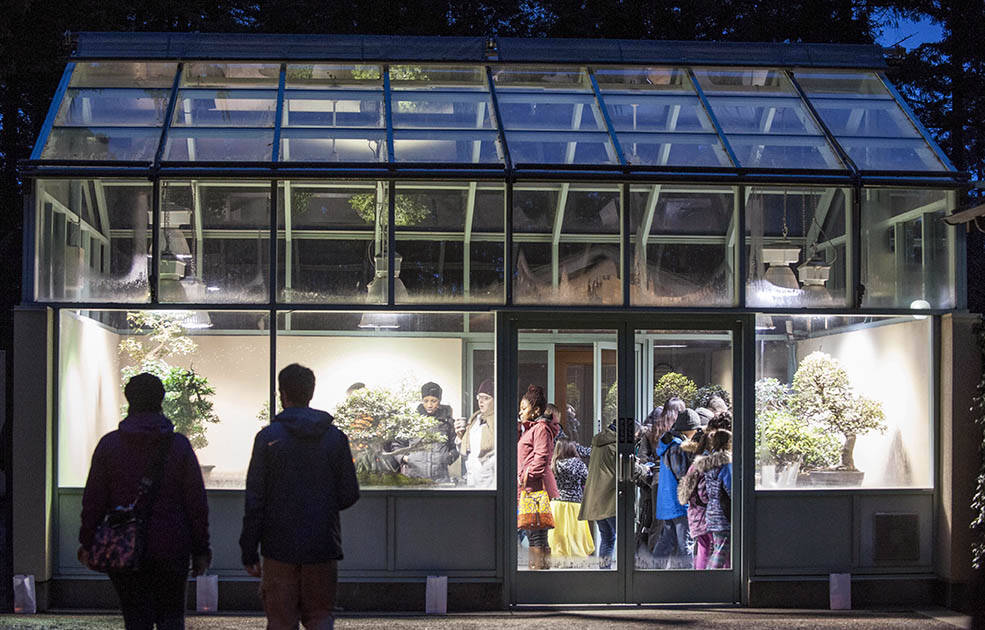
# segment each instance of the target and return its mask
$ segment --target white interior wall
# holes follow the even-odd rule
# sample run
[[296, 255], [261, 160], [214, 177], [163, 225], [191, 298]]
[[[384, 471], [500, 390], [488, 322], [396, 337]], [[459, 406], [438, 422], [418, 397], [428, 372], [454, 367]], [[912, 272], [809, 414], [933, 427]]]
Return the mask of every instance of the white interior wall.
[[931, 319], [909, 319], [902, 322], [846, 332], [797, 342], [797, 362], [811, 352], [821, 350], [839, 360], [850, 376], [851, 382], [859, 392], [882, 403], [888, 429], [885, 433], [872, 432], [858, 438], [854, 452], [856, 467], [866, 473], [863, 482], [864, 486], [899, 485], [893, 483], [893, 475], [887, 473], [887, 466], [892, 453], [891, 445], [897, 428], [901, 432], [903, 447], [911, 465], [913, 486], [932, 487], [933, 455], [933, 409], [931, 405], [931, 389], [933, 385]]

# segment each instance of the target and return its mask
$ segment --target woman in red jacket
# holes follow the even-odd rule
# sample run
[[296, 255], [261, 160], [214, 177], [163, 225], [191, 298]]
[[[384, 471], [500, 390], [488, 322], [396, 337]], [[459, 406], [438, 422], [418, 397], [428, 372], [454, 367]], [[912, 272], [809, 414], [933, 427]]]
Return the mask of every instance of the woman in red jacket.
[[[555, 439], [561, 427], [553, 417], [543, 415], [547, 405], [543, 388], [535, 385], [530, 385], [520, 402], [519, 415], [521, 434], [518, 444], [517, 460], [518, 464], [517, 479], [518, 493], [524, 490], [528, 492], [546, 491], [551, 500], [560, 496], [551, 467]], [[548, 529], [528, 530], [530, 549], [528, 568], [534, 570], [550, 568], [550, 548], [548, 544]]]

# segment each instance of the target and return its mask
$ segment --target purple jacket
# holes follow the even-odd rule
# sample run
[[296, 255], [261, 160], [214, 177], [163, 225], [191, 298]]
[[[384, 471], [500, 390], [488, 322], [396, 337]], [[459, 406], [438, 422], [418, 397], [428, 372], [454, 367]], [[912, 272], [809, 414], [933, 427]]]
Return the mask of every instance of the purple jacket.
[[[187, 568], [190, 554], [209, 553], [208, 508], [203, 480], [196, 455], [186, 437], [175, 432], [152, 509], [147, 530], [147, 558], [172, 567], [179, 571]], [[174, 424], [160, 413], [137, 413], [127, 416], [119, 425], [119, 429], [104, 435], [94, 451], [83, 497], [79, 541], [85, 548], [91, 545], [95, 530], [107, 512], [117, 505], [129, 505], [136, 497], [140, 481], [157, 449], [158, 439], [174, 432]]]

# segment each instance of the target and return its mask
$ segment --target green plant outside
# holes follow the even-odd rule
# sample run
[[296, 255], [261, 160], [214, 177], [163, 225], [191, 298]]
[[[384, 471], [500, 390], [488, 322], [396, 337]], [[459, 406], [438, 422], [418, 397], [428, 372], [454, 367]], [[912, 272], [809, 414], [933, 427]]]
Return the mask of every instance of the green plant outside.
[[654, 390], [654, 405], [663, 405], [669, 398], [678, 397], [682, 399], [686, 404], [694, 399], [698, 389], [694, 381], [686, 376], [676, 372], [669, 372], [660, 378], [656, 384]]

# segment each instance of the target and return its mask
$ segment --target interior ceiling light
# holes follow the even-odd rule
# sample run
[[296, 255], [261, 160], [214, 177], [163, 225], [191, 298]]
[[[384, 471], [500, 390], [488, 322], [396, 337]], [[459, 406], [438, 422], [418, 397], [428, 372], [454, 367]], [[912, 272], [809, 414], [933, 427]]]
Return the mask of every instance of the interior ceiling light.
[[799, 276], [804, 285], [804, 291], [807, 298], [807, 302], [813, 304], [829, 304], [833, 302], [833, 298], [826, 285], [830, 275], [830, 266], [821, 262], [815, 261], [810, 261], [798, 267]]
[[762, 250], [763, 262], [768, 265], [765, 276], [765, 280], [778, 287], [795, 290], [800, 289], [800, 285], [794, 272], [790, 265], [797, 262], [800, 256], [800, 248], [788, 245], [780, 245], [778, 246], [765, 246]]

